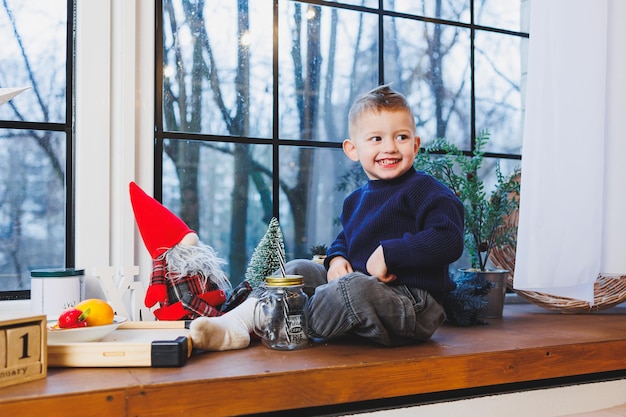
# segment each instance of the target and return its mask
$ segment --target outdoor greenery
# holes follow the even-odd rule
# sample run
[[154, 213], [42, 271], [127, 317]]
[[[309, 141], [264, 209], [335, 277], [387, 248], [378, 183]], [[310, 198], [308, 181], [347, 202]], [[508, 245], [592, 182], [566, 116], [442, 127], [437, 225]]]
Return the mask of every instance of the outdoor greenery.
[[327, 245], [323, 244], [316, 244], [310, 248], [311, 254], [314, 256], [325, 256], [327, 252], [328, 249]]
[[502, 175], [499, 164], [495, 165], [496, 182], [493, 191], [488, 194], [483, 180], [479, 173], [484, 161], [485, 154], [484, 150], [490, 138], [489, 131], [484, 131], [476, 138], [474, 150], [467, 156], [454, 145], [442, 138], [431, 143], [416, 158], [415, 167], [429, 173], [449, 187], [463, 203], [465, 210], [465, 246], [470, 258], [472, 268], [486, 271], [490, 253], [493, 249], [513, 242], [516, 232], [515, 228], [503, 227], [503, 222], [518, 207], [519, 183], [516, 178], [519, 173], [518, 169], [510, 176]]

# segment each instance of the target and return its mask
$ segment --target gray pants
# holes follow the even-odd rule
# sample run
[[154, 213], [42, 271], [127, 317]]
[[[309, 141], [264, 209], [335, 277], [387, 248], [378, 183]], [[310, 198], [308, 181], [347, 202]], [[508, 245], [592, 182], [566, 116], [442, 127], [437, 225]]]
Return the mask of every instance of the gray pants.
[[351, 273], [327, 283], [325, 266], [307, 260], [294, 260], [286, 264], [286, 273], [304, 276], [305, 291], [309, 297], [306, 309], [310, 338], [330, 339], [354, 334], [388, 346], [400, 345], [429, 339], [445, 319], [444, 309], [427, 291], [402, 285], [388, 285], [379, 281], [374, 277], [358, 272]]

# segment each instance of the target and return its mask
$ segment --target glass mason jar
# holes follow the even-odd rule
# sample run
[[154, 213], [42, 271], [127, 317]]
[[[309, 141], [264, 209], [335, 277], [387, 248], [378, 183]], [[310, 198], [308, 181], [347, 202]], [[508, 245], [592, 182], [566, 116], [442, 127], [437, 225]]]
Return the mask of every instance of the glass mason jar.
[[303, 277], [299, 275], [288, 275], [284, 277], [265, 277], [266, 290], [255, 306], [254, 313], [254, 332], [261, 337], [262, 343], [268, 348], [280, 350], [293, 350], [301, 348], [308, 344], [307, 331], [307, 322], [304, 313], [304, 308], [308, 298], [303, 291]]

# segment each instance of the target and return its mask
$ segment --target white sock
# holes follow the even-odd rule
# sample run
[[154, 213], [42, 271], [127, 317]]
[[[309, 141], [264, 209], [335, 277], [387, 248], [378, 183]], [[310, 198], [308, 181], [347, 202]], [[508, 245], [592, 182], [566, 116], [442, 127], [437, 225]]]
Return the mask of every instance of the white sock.
[[253, 330], [254, 310], [257, 300], [255, 297], [249, 297], [241, 304], [224, 315], [217, 317], [200, 317], [193, 320], [190, 325], [190, 335], [192, 342], [194, 348], [211, 351], [219, 351], [245, 348], [249, 346], [250, 340], [250, 334]]

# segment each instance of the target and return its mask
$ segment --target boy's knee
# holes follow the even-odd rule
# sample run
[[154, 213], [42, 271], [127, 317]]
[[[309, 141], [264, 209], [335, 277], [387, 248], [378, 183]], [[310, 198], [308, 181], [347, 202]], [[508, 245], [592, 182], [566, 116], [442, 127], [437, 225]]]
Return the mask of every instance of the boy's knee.
[[366, 300], [374, 290], [373, 286], [377, 285], [378, 281], [374, 278], [358, 272], [353, 272], [316, 288], [315, 294], [310, 301], [311, 308], [316, 308], [325, 311], [335, 311], [345, 308], [355, 302]]
[[303, 276], [304, 284], [303, 290], [308, 296], [312, 296], [316, 288], [321, 285], [327, 283], [326, 270], [324, 266], [310, 260], [304, 259], [297, 259], [288, 262], [285, 267], [287, 275], [299, 275]]
[[285, 266], [287, 274], [296, 274], [303, 275], [306, 273], [318, 273], [321, 271], [325, 271], [325, 267], [318, 263], [311, 260], [305, 259], [295, 259], [288, 262]]
[[375, 277], [358, 272], [354, 272], [339, 279], [343, 292], [352, 299], [361, 300], [365, 300], [374, 294], [376, 294], [379, 288], [386, 285], [381, 282]]

